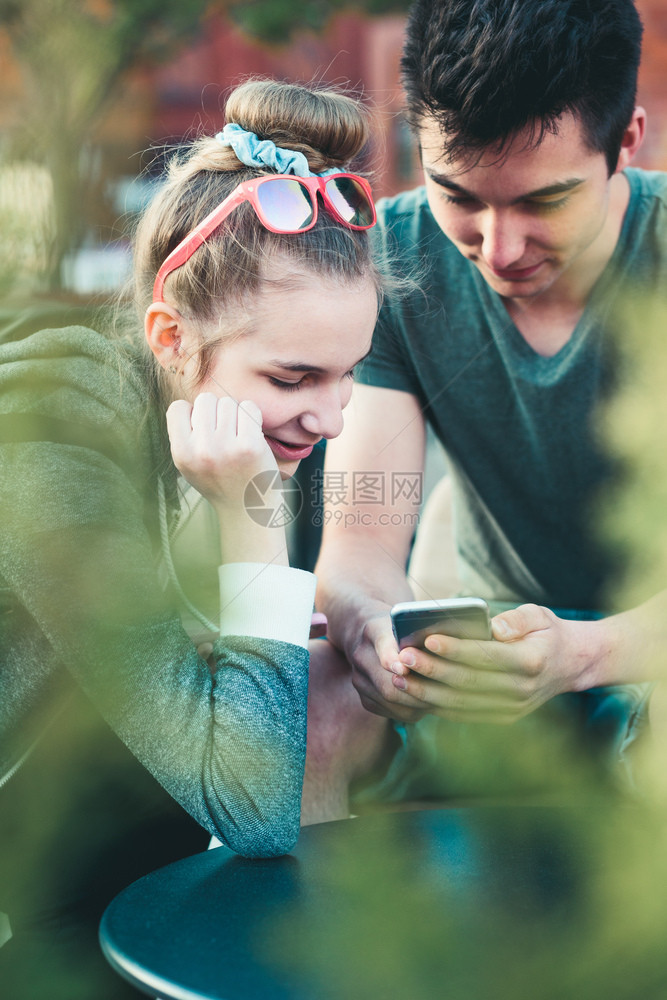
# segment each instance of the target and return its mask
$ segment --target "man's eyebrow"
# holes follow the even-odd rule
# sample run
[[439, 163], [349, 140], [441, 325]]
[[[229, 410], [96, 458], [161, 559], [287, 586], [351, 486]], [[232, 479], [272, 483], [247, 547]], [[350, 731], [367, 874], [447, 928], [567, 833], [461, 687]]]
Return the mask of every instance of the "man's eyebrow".
[[[526, 193], [515, 201], [519, 201], [532, 198], [545, 197], [568, 192], [584, 183], [584, 178], [573, 177], [561, 182], [546, 186]], [[477, 200], [477, 196], [454, 181], [447, 174], [439, 174], [427, 169], [426, 172], [431, 180], [438, 185], [462, 195], [473, 200]]]
[[[289, 362], [278, 359], [270, 359], [269, 364], [287, 371], [298, 373], [327, 374], [327, 370], [315, 365], [310, 365], [306, 363]], [[359, 364], [371, 354], [371, 348], [354, 364]]]
[[557, 183], [532, 191], [522, 197], [529, 198], [542, 197], [564, 193], [570, 191], [584, 183], [584, 179], [575, 177], [562, 182]]
[[472, 198], [474, 197], [470, 192], [450, 179], [446, 174], [439, 174], [425, 167], [425, 172], [432, 181], [438, 185]]

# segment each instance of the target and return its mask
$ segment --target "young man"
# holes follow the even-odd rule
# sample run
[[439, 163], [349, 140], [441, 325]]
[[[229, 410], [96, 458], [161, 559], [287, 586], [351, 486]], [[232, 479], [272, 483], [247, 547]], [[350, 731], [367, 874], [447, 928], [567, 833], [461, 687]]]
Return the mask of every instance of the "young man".
[[[667, 178], [629, 168], [645, 132], [645, 111], [634, 106], [642, 27], [632, 0], [416, 0], [409, 17], [402, 69], [410, 120], [419, 142], [425, 185], [380, 205], [380, 239], [393, 264], [418, 278], [415, 292], [390, 298], [383, 309], [371, 356], [361, 370], [343, 435], [328, 447], [325, 474], [351, 486], [360, 475], [384, 481], [384, 502], [363, 507], [350, 492], [333, 497], [344, 509], [328, 513], [319, 563], [320, 607], [329, 617], [329, 635], [353, 664], [355, 686], [366, 709], [408, 723], [429, 715], [452, 722], [510, 722], [527, 715], [560, 694], [586, 724], [597, 721], [616, 752], [622, 749], [645, 691], [636, 683], [659, 675], [662, 645], [667, 639], [665, 594], [636, 609], [601, 619], [612, 569], [590, 512], [611, 474], [611, 464], [595, 437], [596, 408], [610, 386], [612, 326], [630, 295], [658, 293], [667, 275]], [[426, 421], [444, 444], [453, 487], [459, 572], [465, 593], [484, 597], [504, 610], [493, 621], [494, 643], [437, 637], [427, 650], [397, 651], [388, 613], [392, 603], [412, 597], [405, 569], [414, 528], [414, 496], [399, 486], [422, 472]]]

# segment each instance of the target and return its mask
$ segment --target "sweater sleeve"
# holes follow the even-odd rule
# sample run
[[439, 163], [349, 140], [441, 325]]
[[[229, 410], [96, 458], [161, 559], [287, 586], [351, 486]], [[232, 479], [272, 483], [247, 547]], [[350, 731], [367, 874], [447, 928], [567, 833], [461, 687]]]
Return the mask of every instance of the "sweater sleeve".
[[[308, 651], [276, 638], [227, 636], [215, 642], [215, 671], [199, 658], [176, 613], [168, 608], [156, 575], [153, 536], [155, 515], [150, 490], [142, 488], [141, 457], [132, 452], [131, 436], [123, 437], [107, 416], [99, 427], [98, 410], [85, 397], [110, 389], [95, 383], [108, 379], [93, 365], [83, 366], [75, 385], [67, 374], [68, 394], [57, 394], [60, 417], [66, 400], [80, 405], [79, 413], [69, 410], [66, 423], [79, 429], [72, 444], [61, 427], [56, 437], [43, 413], [33, 419], [30, 433], [0, 435], [0, 574], [42, 644], [47, 644], [60, 668], [69, 672], [136, 757], [195, 819], [231, 849], [247, 856], [270, 856], [289, 852], [298, 837], [301, 788], [305, 758]], [[24, 395], [22, 419], [36, 397], [44, 410], [44, 393]], [[115, 448], [99, 449], [95, 444], [116, 433]], [[27, 676], [35, 666], [27, 658], [22, 668]], [[123, 402], [132, 401], [128, 385]], [[41, 644], [26, 642], [26, 650]], [[143, 469], [144, 484], [150, 469]]]

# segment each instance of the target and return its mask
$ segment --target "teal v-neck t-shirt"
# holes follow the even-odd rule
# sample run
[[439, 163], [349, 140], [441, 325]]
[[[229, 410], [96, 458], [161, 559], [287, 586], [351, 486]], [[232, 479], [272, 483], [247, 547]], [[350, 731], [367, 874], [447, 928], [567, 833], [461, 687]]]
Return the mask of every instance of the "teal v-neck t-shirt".
[[553, 357], [539, 356], [525, 341], [508, 315], [502, 299], [439, 229], [429, 209], [423, 187], [380, 202], [376, 239], [401, 271], [417, 274], [418, 287], [408, 295], [391, 297], [383, 306], [372, 351], [359, 372], [358, 381], [414, 393], [446, 452], [453, 488], [459, 576], [465, 591], [497, 602], [535, 602], [559, 608], [590, 610], [598, 608], [613, 567], [594, 527], [595, 502], [615, 471], [596, 438], [596, 409], [619, 378], [613, 327], [629, 295], [667, 294], [667, 174], [629, 169], [630, 199], [618, 243], [569, 342]]

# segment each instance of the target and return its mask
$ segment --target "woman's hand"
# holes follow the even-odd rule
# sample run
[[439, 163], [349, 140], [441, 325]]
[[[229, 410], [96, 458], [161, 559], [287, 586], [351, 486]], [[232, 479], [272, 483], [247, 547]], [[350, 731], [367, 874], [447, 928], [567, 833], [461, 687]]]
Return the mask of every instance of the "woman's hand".
[[167, 411], [167, 425], [174, 464], [187, 481], [199, 491], [214, 507], [231, 508], [242, 503], [245, 490], [252, 477], [264, 471], [278, 471], [275, 459], [262, 433], [262, 413], [252, 401], [244, 401], [238, 404], [231, 397], [219, 397], [206, 391], [197, 396], [193, 404], [183, 400], [175, 400]]
[[192, 486], [206, 498], [217, 512], [220, 523], [223, 562], [242, 561], [287, 563], [284, 528], [259, 524], [248, 511], [245, 504], [246, 490], [252, 479], [261, 473], [278, 473], [276, 460], [262, 433], [262, 413], [249, 399], [238, 404], [231, 397], [219, 397], [206, 391], [198, 395], [192, 404], [185, 400], [176, 400], [168, 408], [166, 417], [173, 461], [177, 469]]

